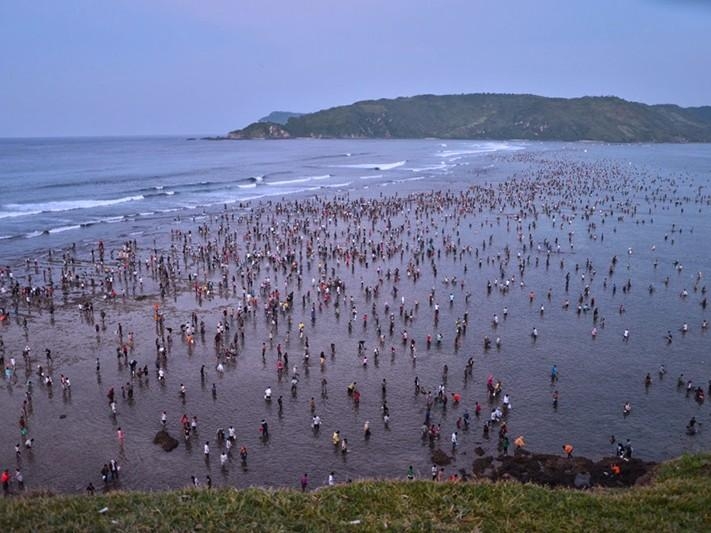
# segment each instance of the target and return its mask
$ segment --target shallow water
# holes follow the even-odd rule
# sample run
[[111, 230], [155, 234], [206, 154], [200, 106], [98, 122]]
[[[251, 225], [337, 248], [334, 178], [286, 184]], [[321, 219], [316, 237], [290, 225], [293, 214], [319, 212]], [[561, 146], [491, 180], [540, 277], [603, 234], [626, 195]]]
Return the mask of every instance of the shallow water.
[[[638, 193], [636, 217], [593, 216], [605, 240], [587, 238], [587, 221], [580, 216], [564, 227], [539, 213], [534, 242], [559, 238], [563, 245], [546, 269], [544, 253], [532, 253], [523, 288], [513, 260], [506, 271], [517, 278], [508, 293], [486, 291], [486, 281], [500, 279], [496, 254], [509, 244], [513, 256], [520, 248], [513, 223], [488, 211], [467, 216], [459, 222], [461, 246], [479, 247], [482, 265], [470, 254], [461, 261], [441, 252], [436, 280], [425, 260], [416, 284], [402, 276], [397, 299], [391, 294], [392, 281], [385, 281], [376, 304], [387, 337], [377, 365], [371, 353], [377, 344], [370, 304], [359, 287], [376, 283], [375, 266], [350, 268], [329, 262], [348, 287], [340, 318], [333, 314], [333, 304], [323, 307], [313, 324], [297, 290], [288, 353], [291, 367], [297, 364], [301, 377], [296, 397], [292, 397], [288, 378], [276, 380], [276, 343], [284, 342], [287, 326], [284, 316], [264, 364], [259, 353], [267, 334], [262, 313], [246, 322], [244, 346], [222, 377], [215, 374], [212, 335], [226, 305], [236, 306], [237, 298], [217, 296], [198, 305], [190, 291], [162, 303], [167, 325], [175, 329], [196, 309], [207, 326], [206, 340], [198, 339], [191, 351], [174, 331], [165, 387], [155, 380], [152, 306], [159, 294], [146, 274], [145, 301], [97, 301], [96, 312], [107, 310], [106, 330], [97, 339], [92, 325], [85, 322], [74, 303], [59, 309], [52, 324], [48, 312], [29, 316], [29, 342], [17, 322], [1, 327], [7, 355], [16, 354], [23, 377], [21, 350], [28, 341], [38, 362], [43, 362], [44, 347], [51, 346], [55, 355], [53, 396], [35, 378], [30, 434], [36, 441], [31, 454], [23, 450], [21, 464], [29, 487], [45, 486], [60, 491], [82, 491], [89, 481], [100, 487], [99, 468], [113, 457], [122, 465], [121, 487], [136, 489], [160, 489], [187, 485], [191, 475], [212, 477], [214, 485], [296, 486], [302, 473], [308, 472], [313, 486], [323, 484], [331, 470], [340, 480], [363, 477], [403, 477], [411, 463], [423, 478], [429, 475], [431, 447], [419, 437], [425, 414], [425, 398], [414, 394], [415, 375], [426, 389], [437, 389], [445, 363], [449, 367], [447, 391], [463, 393], [462, 405], [432, 408], [432, 422], [442, 424], [441, 448], [450, 452], [449, 437], [458, 418], [478, 400], [488, 414], [487, 375], [501, 379], [514, 407], [506, 418], [512, 438], [523, 434], [531, 451], [557, 453], [564, 442], [573, 442], [578, 454], [601, 458], [614, 452], [608, 437], [631, 438], [637, 457], [659, 461], [686, 451], [709, 449], [711, 434], [706, 428], [708, 404], [699, 405], [676, 387], [679, 373], [706, 387], [711, 374], [708, 362], [709, 336], [699, 325], [709, 314], [700, 307], [702, 280], [694, 292], [696, 273], [710, 271], [708, 204], [658, 204], [649, 215], [643, 193]], [[526, 151], [551, 160], [592, 162], [605, 159], [647, 167], [664, 177], [675, 176], [692, 197], [697, 185], [707, 188], [711, 156], [708, 146], [540, 145], [527, 146]], [[516, 173], [533, 173], [539, 164], [493, 154], [476, 160], [446, 176], [429, 176], [443, 187], [460, 188], [476, 179], [497, 181]], [[13, 466], [18, 417], [25, 389], [21, 380], [0, 393], [0, 466]], [[136, 384], [133, 405], [121, 399], [120, 386], [128, 380], [127, 369], [117, 364], [115, 352], [117, 323], [135, 334], [134, 359], [152, 370], [147, 385]], [[470, 467], [475, 445], [495, 453], [496, 438], [482, 439], [483, 418], [459, 434], [459, 448], [448, 471]], [[232, 424], [238, 431], [230, 467], [221, 471], [214, 430]], [[576, 314], [577, 297], [588, 283], [605, 324], [592, 339], [592, 312]], [[169, 413], [168, 431], [180, 440], [179, 448], [167, 454], [151, 443], [164, 409]], [[199, 434], [186, 445], [180, 435], [179, 417], [184, 413], [199, 418]], [[456, 229], [439, 214], [433, 217], [437, 246]], [[312, 358], [305, 369], [296, 324], [305, 322]], [[454, 349], [454, 322], [468, 312], [470, 321], [459, 350]], [[387, 402], [392, 415], [389, 430], [382, 425], [381, 379], [387, 378]], [[398, 340], [403, 327], [418, 341], [416, 362]], [[349, 454], [336, 453], [329, 439], [336, 428], [349, 440]], [[418, 301], [414, 323], [404, 325], [397, 312], [401, 294], [408, 310]], [[283, 414], [261, 397], [266, 386], [285, 399]], [[312, 433], [309, 400], [313, 396], [323, 423], [319, 434]], [[395, 336], [389, 338], [383, 309], [387, 300], [396, 316]], [[433, 286], [440, 306], [439, 327], [435, 327], [427, 296]], [[110, 386], [116, 387], [118, 413], [113, 419], [104, 396]], [[353, 406], [345, 387], [356, 380], [362, 396], [359, 408]], [[347, 300], [352, 295], [359, 317], [349, 335]], [[690, 438], [683, 427], [694, 414], [702, 423], [700, 433]], [[376, 265], [404, 271], [408, 253]], [[64, 397], [58, 383], [60, 372], [72, 377], [72, 396]], [[398, 184], [398, 194], [427, 188], [421, 180]], [[502, 337], [501, 349], [482, 350], [483, 336]], [[370, 363], [364, 368], [357, 354], [357, 342], [364, 339]], [[270, 423], [270, 440], [263, 443], [257, 428], [263, 417]], [[443, 344], [426, 349], [424, 338], [441, 330]], [[469, 356], [475, 359], [474, 376], [464, 383], [463, 370]], [[249, 448], [248, 468], [241, 468], [237, 451], [242, 444]], [[553, 387], [548, 376], [553, 363], [560, 369], [560, 381]], [[316, 259], [310, 271], [304, 268], [304, 291], [316, 272]], [[466, 280], [464, 287], [443, 284], [445, 276]], [[209, 439], [213, 456], [206, 464], [201, 447]], [[127, 432], [121, 448], [114, 432], [119, 425]], [[188, 386], [185, 405], [177, 395], [180, 382]], [[588, 257], [596, 273], [581, 280]], [[328, 380], [328, 399], [320, 398], [322, 376]], [[369, 419], [373, 437], [366, 441], [361, 430]], [[401, 150], [400, 145], [381, 142], [377, 150]], [[607, 273], [613, 254], [619, 259], [614, 275]], [[555, 411], [550, 397], [555, 387], [561, 395]], [[623, 418], [622, 404], [632, 403], [632, 415]], [[325, 369], [319, 369], [318, 353], [327, 352]], [[197, 224], [185, 219], [173, 227], [195, 228]], [[95, 372], [95, 357], [101, 357], [100, 383]], [[669, 370], [663, 380], [656, 373], [661, 363]], [[198, 368], [207, 366], [207, 378], [202, 385]], [[574, 231], [574, 248], [567, 247], [568, 231]], [[677, 329], [687, 321], [691, 330], [683, 336]], [[670, 345], [662, 338], [668, 329], [675, 335]], [[565, 272], [571, 272], [569, 292], [565, 294]], [[328, 354], [331, 341], [338, 345], [334, 359]], [[368, 328], [362, 329], [360, 316], [369, 314]], [[648, 371], [654, 380], [648, 389], [643, 382]], [[621, 290], [628, 277], [633, 285], [628, 293]], [[529, 334], [534, 326], [541, 334], [535, 342]], [[499, 326], [491, 327], [493, 313], [499, 314]], [[631, 331], [629, 343], [621, 339], [625, 328]], [[422, 145], [415, 142], [406, 149], [416, 152]], [[480, 245], [491, 236], [491, 243], [484, 252]], [[678, 259], [685, 266], [681, 272], [673, 267]], [[165, 238], [168, 227], [153, 230]], [[377, 195], [370, 189], [350, 193]], [[570, 299], [570, 309], [562, 309], [563, 300]], [[671, 233], [672, 223], [684, 231]], [[216, 382], [217, 398], [209, 391]]]

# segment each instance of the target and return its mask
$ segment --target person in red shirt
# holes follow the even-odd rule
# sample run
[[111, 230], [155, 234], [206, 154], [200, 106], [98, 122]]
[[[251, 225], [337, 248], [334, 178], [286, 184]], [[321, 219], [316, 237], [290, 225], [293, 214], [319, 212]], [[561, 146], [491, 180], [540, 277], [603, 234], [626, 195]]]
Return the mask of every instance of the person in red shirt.
[[4, 495], [7, 496], [9, 493], [10, 474], [8, 469], [5, 469], [0, 476], [0, 482], [2, 485]]
[[568, 458], [571, 458], [573, 453], [574, 447], [570, 444], [565, 444], [562, 446], [564, 453], [566, 453]]

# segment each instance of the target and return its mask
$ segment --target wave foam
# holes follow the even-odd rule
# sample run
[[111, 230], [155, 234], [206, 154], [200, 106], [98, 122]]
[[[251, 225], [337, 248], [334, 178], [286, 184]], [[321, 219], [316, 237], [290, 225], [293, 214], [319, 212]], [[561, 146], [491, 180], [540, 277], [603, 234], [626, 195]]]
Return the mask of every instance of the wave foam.
[[390, 163], [367, 163], [347, 165], [336, 165], [336, 167], [341, 168], [368, 169], [373, 170], [379, 170], [383, 171], [390, 170], [400, 167], [406, 164], [406, 160]]
[[418, 181], [423, 180], [426, 178], [423, 176], [415, 176], [417, 177], [406, 178], [395, 180], [395, 183], [402, 183], [412, 181]]
[[325, 174], [327, 175], [309, 176], [287, 180], [271, 181], [267, 182], [267, 185], [274, 186], [287, 186], [295, 184], [307, 183], [311, 181], [319, 181], [331, 178], [333, 176], [330, 174]]
[[135, 195], [120, 198], [103, 200], [69, 200], [53, 201], [41, 203], [15, 204], [6, 204], [4, 207], [9, 211], [0, 211], [0, 219], [5, 218], [33, 215], [50, 212], [59, 212], [83, 209], [88, 209], [109, 206], [128, 202], [144, 200], [144, 195]]
[[428, 166], [416, 168], [407, 168], [404, 170], [409, 170], [413, 172], [423, 172], [428, 171], [445, 170], [450, 167], [444, 162], [440, 162], [439, 165]]
[[[486, 143], [470, 145], [470, 148], [460, 149], [444, 150], [437, 152], [437, 156], [444, 158], [452, 158], [458, 156], [475, 155], [485, 153], [490, 153], [498, 151], [521, 150], [522, 146], [513, 145], [506, 142], [489, 142], [491, 143]], [[451, 162], [454, 159], [450, 159]]]

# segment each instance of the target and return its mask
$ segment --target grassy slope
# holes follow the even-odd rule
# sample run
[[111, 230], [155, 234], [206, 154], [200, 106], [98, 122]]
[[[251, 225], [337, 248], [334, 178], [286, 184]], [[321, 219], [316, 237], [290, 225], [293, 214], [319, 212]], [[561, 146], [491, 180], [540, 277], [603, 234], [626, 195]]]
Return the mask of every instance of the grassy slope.
[[[662, 465], [653, 484], [626, 490], [594, 491], [553, 490], [531, 485], [474, 483], [456, 484], [424, 481], [406, 482], [363, 482], [305, 493], [289, 490], [186, 490], [160, 493], [116, 493], [94, 497], [66, 496], [7, 499], [0, 501], [0, 531], [116, 531], [235, 530], [304, 531], [393, 530], [540, 531], [711, 531], [711, 455], [692, 455]], [[104, 514], [97, 513], [104, 505], [110, 509]], [[360, 519], [359, 524], [348, 523]]]

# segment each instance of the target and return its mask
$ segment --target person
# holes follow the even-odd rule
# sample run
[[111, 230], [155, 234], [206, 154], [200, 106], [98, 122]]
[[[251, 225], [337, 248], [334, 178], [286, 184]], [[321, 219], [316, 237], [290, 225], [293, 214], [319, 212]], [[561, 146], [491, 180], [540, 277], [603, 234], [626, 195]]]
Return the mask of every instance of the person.
[[412, 465], [408, 466], [407, 479], [411, 481], [414, 480], [415, 475], [414, 474], [414, 470]]
[[611, 470], [612, 475], [617, 476], [619, 476], [621, 472], [621, 468], [619, 464], [613, 463], [610, 468]]
[[115, 459], [111, 459], [109, 463], [109, 467], [110, 475], [111, 480], [115, 480], [118, 479], [119, 475], [120, 467]]
[[623, 415], [626, 416], [630, 414], [631, 412], [631, 406], [630, 402], [626, 402], [623, 407]]
[[302, 492], [305, 492], [307, 488], [308, 484], [308, 474], [306, 473], [304, 473], [300, 480], [301, 488]]
[[431, 468], [431, 472], [432, 480], [433, 481], [437, 480], [438, 473], [438, 469], [436, 465], [433, 464]]
[[86, 491], [89, 496], [93, 496], [95, 493], [95, 488], [92, 482], [90, 482], [86, 488]]
[[626, 443], [624, 447], [624, 451], [623, 458], [625, 461], [629, 461], [632, 457], [633, 448], [632, 448], [630, 439], [626, 439]]
[[562, 446], [564, 452], [567, 456], [568, 458], [572, 458], [572, 456], [574, 448], [571, 444], [567, 443]]
[[331, 471], [328, 477], [328, 485], [330, 486], [334, 486], [335, 484], [335, 473], [332, 471]]
[[4, 495], [6, 496], [9, 494], [10, 474], [8, 469], [5, 469], [0, 476], [0, 482], [2, 485]]
[[516, 448], [524, 448], [526, 444], [523, 435], [519, 435], [514, 441]]

